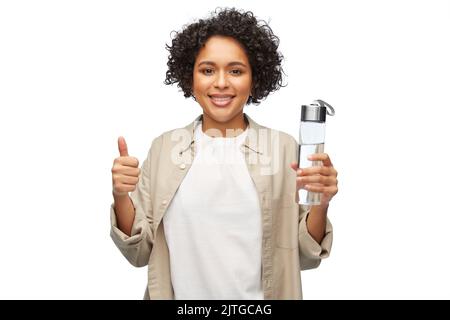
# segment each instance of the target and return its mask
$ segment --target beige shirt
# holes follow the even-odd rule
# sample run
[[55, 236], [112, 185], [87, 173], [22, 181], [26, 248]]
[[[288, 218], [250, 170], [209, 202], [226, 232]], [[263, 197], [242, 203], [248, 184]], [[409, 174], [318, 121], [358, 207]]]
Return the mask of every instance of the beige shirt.
[[[241, 150], [244, 154], [248, 169], [258, 193], [262, 218], [262, 282], [265, 299], [302, 299], [300, 270], [312, 269], [318, 267], [322, 259], [328, 257], [332, 243], [332, 226], [327, 218], [326, 233], [320, 245], [309, 234], [306, 225], [306, 219], [310, 208], [297, 205], [296, 178], [295, 171], [290, 167], [290, 163], [297, 161], [298, 145], [295, 139], [286, 133], [261, 126], [244, 114], [248, 127], [248, 133]], [[111, 206], [111, 237], [118, 248], [131, 264], [137, 267], [148, 266], [148, 282], [144, 298], [149, 299], [173, 299], [174, 295], [171, 281], [169, 252], [164, 233], [163, 218], [171, 201], [192, 163], [196, 152], [194, 133], [197, 121], [202, 120], [200, 115], [195, 121], [185, 127], [166, 132], [155, 139], [141, 168], [141, 174], [135, 191], [129, 194], [136, 212], [130, 238], [118, 229], [113, 204]]]

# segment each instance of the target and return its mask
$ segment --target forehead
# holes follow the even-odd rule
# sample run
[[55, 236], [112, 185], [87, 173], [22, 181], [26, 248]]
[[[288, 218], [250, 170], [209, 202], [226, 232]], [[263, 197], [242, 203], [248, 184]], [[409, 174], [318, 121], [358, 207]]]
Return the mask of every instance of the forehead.
[[232, 61], [239, 61], [248, 64], [248, 58], [246, 53], [244, 49], [240, 43], [235, 39], [231, 37], [223, 36], [212, 36], [206, 41], [205, 46], [200, 49], [195, 63], [199, 63], [203, 60], [211, 61], [218, 64], [225, 63], [225, 64]]

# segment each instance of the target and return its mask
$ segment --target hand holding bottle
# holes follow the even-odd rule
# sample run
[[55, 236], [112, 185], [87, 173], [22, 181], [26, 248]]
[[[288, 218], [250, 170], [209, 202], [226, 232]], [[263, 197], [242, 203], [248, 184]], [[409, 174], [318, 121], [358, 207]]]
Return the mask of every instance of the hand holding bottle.
[[298, 163], [295, 162], [291, 163], [291, 168], [296, 171], [297, 177], [297, 192], [302, 189], [312, 192], [321, 193], [321, 198], [320, 205], [323, 206], [328, 204], [338, 191], [338, 187], [337, 172], [334, 167], [328, 154], [324, 153], [314, 153], [309, 156], [307, 160], [314, 161], [322, 161], [323, 166], [315, 166], [304, 168], [298, 168]]

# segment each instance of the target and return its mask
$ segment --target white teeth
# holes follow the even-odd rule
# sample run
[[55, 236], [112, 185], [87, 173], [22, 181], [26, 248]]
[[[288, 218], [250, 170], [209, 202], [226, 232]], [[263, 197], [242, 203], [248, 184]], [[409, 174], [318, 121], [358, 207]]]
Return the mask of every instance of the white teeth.
[[230, 104], [232, 99], [233, 99], [233, 96], [228, 96], [220, 97], [210, 96], [212, 102], [217, 106], [222, 106], [224, 107]]

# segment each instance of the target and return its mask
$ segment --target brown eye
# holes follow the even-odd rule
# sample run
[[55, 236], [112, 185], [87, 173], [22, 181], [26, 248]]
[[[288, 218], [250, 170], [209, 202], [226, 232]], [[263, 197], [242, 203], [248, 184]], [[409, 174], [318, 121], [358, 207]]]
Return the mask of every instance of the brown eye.
[[235, 70], [231, 70], [231, 73], [234, 75], [238, 75], [242, 74], [242, 71], [238, 69], [233, 69]]
[[207, 75], [211, 75], [213, 74], [213, 70], [210, 68], [205, 68], [207, 69], [203, 69], [202, 72], [203, 74]]

